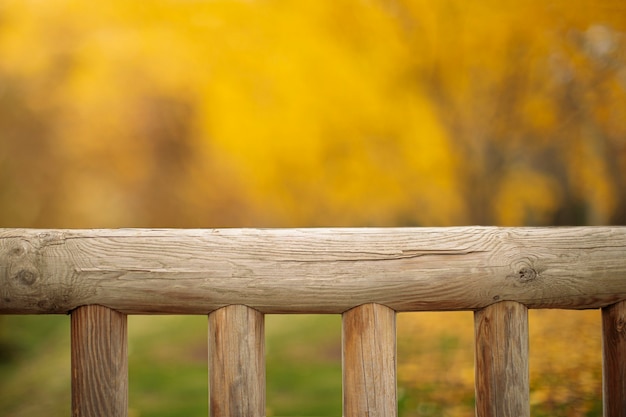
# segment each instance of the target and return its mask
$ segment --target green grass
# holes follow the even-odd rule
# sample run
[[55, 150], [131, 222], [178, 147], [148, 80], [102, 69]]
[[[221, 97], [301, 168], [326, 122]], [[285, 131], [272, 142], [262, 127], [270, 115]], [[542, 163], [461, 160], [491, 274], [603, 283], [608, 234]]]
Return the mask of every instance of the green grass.
[[267, 416], [341, 416], [341, 316], [287, 315], [267, 316], [266, 323], [267, 392]]
[[164, 417], [185, 416], [208, 416], [207, 398], [208, 388], [206, 340], [207, 328], [207, 318], [203, 316], [129, 316], [129, 413], [131, 417], [144, 416]]
[[[208, 416], [207, 325], [207, 318], [203, 316], [129, 316], [129, 416], [136, 417]], [[341, 385], [340, 316], [285, 315], [266, 316], [267, 416], [341, 416]], [[70, 383], [69, 316], [2, 316], [0, 320], [0, 415], [4, 417], [29, 417], [39, 415], [70, 415]]]
[[[129, 316], [129, 417], [208, 416], [207, 316]], [[399, 415], [405, 417], [448, 416], [473, 416], [473, 329], [471, 313], [419, 313], [419, 315], [398, 315], [398, 343]], [[341, 319], [339, 315], [267, 315], [266, 321], [267, 416], [341, 416]], [[68, 316], [0, 316], [0, 417], [70, 416], [70, 320]], [[601, 416], [600, 381], [600, 352], [597, 313], [575, 314], [531, 315], [531, 367], [540, 378], [531, 379], [532, 415], [559, 417], [569, 416], [574, 409], [588, 417]], [[571, 346], [571, 334], [578, 335], [577, 343]], [[565, 388], [572, 394], [561, 399]]]
[[0, 415], [4, 417], [26, 417], [43, 415], [56, 416], [70, 416], [70, 392], [69, 388], [70, 374], [69, 331], [69, 316], [0, 316]]

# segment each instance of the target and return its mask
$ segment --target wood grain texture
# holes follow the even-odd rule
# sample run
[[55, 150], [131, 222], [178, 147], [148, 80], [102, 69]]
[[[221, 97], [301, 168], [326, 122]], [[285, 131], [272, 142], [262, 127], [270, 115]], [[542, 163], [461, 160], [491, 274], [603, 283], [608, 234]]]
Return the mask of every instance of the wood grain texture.
[[126, 315], [98, 305], [82, 306], [71, 313], [71, 353], [72, 417], [100, 417], [104, 416], [123, 417], [128, 416], [128, 371], [127, 348], [127, 324]]
[[230, 304], [248, 305], [264, 313], [341, 313], [361, 304], [374, 303], [385, 305], [397, 311], [452, 310], [476, 310], [500, 301], [515, 301], [533, 308], [599, 308], [626, 299], [626, 227], [536, 228], [458, 227], [452, 228], [275, 229], [149, 230], [144, 229], [100, 230], [34, 230], [0, 229], [0, 314], [47, 313], [66, 313], [81, 305], [98, 304], [129, 314], [205, 314]]
[[367, 304], [353, 308], [343, 314], [342, 339], [343, 385], [343, 416], [348, 417], [397, 417], [396, 372], [396, 320], [395, 311], [385, 306], [374, 304]]
[[475, 386], [476, 390], [476, 417], [521, 417], [530, 416], [529, 388], [528, 345], [528, 315], [526, 307], [516, 302], [501, 302], [475, 312], [476, 364]]
[[231, 305], [212, 312], [209, 316], [209, 408], [211, 417], [261, 417], [265, 415], [265, 364], [264, 341], [264, 315], [258, 311], [242, 305]]
[[604, 417], [626, 417], [626, 301], [623, 301], [604, 308], [602, 312], [603, 330], [603, 403]]

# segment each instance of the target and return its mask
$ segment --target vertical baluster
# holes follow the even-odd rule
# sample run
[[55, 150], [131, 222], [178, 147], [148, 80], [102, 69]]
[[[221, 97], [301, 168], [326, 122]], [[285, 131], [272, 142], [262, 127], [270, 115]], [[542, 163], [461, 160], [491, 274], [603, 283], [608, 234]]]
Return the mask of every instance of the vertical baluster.
[[519, 417], [530, 416], [529, 388], [528, 345], [528, 312], [525, 306], [516, 302], [504, 301], [475, 312], [475, 342], [476, 348], [475, 355], [476, 377], [475, 381], [476, 391], [476, 416], [481, 417]]
[[396, 324], [395, 311], [385, 306], [377, 304], [364, 304], [343, 313], [342, 339], [343, 345], [342, 353], [343, 365], [343, 404], [345, 417], [395, 417], [397, 413], [396, 380]]
[[603, 403], [604, 417], [626, 417], [626, 301], [622, 301], [602, 309], [603, 355]]
[[128, 413], [128, 371], [127, 348], [127, 324], [126, 315], [105, 307], [97, 305], [81, 306], [71, 313], [71, 349], [72, 417], [100, 417], [104, 416], [125, 417]]
[[264, 341], [264, 315], [257, 310], [241, 305], [231, 305], [209, 313], [209, 379], [210, 391], [209, 408], [211, 417], [261, 417], [265, 415], [265, 364]]

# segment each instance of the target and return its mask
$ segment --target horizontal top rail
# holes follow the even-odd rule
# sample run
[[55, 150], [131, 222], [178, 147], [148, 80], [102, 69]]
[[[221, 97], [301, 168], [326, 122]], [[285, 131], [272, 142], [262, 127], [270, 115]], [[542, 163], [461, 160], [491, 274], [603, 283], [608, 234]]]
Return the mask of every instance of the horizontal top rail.
[[476, 310], [500, 301], [516, 301], [530, 308], [556, 308], [575, 309], [598, 308], [626, 299], [626, 227], [509, 228], [487, 227], [455, 227], [447, 228], [215, 229], [154, 229], [72, 230], [0, 229], [0, 314], [27, 314], [66, 313], [82, 305], [98, 304], [129, 314], [205, 314], [227, 305], [243, 304], [265, 313], [341, 313], [361, 304], [374, 303], [385, 305], [397, 311]]

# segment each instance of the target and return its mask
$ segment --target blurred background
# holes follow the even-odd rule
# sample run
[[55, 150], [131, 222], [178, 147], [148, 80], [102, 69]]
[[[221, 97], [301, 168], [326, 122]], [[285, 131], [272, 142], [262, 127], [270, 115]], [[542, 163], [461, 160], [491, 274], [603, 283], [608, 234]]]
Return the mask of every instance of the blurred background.
[[[157, 227], [249, 227], [523, 225], [617, 225], [626, 224], [626, 4], [621, 0], [471, 0], [233, 0], [73, 1], [3, 0], [0, 4], [0, 227], [72, 228]], [[400, 416], [473, 416], [473, 322], [471, 313], [399, 314], [398, 368]], [[206, 317], [134, 317], [130, 317], [130, 416], [207, 416]], [[340, 320], [339, 316], [267, 316], [268, 416], [341, 416]], [[531, 311], [531, 403], [533, 416], [601, 416], [601, 364], [599, 312]], [[0, 416], [69, 415], [69, 317], [0, 316]]]

